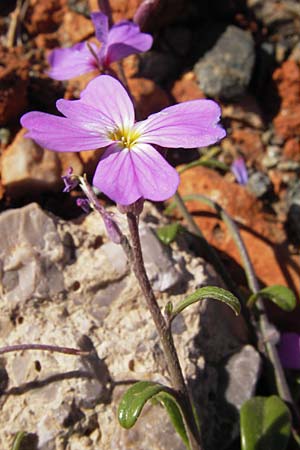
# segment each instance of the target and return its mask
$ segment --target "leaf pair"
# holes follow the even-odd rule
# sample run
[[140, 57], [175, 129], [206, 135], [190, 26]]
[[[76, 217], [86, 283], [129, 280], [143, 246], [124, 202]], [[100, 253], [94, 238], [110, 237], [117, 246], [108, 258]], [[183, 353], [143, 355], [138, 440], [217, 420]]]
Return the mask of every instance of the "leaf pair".
[[121, 426], [127, 429], [133, 427], [140, 415], [144, 406], [148, 400], [156, 401], [164, 406], [174, 427], [180, 436], [188, 450], [190, 450], [190, 445], [184, 421], [184, 414], [174, 392], [170, 388], [158, 383], [147, 381], [140, 381], [131, 386], [122, 397], [118, 410], [118, 419]]

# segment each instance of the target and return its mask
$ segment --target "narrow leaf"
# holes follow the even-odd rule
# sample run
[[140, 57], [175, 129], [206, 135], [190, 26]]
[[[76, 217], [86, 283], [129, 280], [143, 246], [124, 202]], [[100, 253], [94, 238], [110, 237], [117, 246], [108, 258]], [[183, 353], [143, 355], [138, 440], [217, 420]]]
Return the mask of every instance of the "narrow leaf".
[[190, 450], [190, 446], [188, 437], [183, 417], [184, 415], [179, 403], [173, 394], [171, 389], [161, 384], [147, 381], [140, 381], [131, 386], [122, 397], [118, 410], [118, 419], [121, 426], [127, 429], [131, 428], [136, 422], [141, 413], [144, 406], [148, 400], [152, 400], [160, 402], [165, 408], [175, 429], [178, 433], [188, 450]]
[[242, 450], [286, 450], [291, 432], [291, 419], [288, 407], [285, 404], [279, 397], [275, 396], [269, 397], [254, 397], [244, 403], [240, 412], [241, 440]]
[[278, 285], [274, 285], [265, 288], [254, 294], [249, 298], [248, 303], [248, 307], [252, 307], [253, 305], [260, 296], [266, 298], [274, 303], [283, 310], [288, 312], [293, 311], [296, 306], [297, 301], [295, 296], [293, 292], [285, 286]]
[[173, 242], [176, 238], [178, 234], [183, 228], [180, 223], [172, 223], [172, 224], [164, 226], [157, 228], [156, 232], [158, 237], [162, 243], [168, 245]]
[[220, 161], [214, 158], [208, 159], [203, 159], [203, 156], [202, 158], [187, 164], [183, 167], [179, 168], [178, 173], [181, 174], [186, 171], [192, 168], [199, 166], [207, 167], [209, 168], [216, 169], [214, 168], [220, 169], [224, 171], [229, 171], [229, 167], [227, 165]]
[[20, 446], [21, 446], [23, 440], [27, 433], [22, 431], [21, 431], [16, 434], [14, 439], [12, 449], [10, 450], [20, 450]]
[[177, 402], [173, 396], [166, 392], [160, 392], [155, 398], [161, 403], [162, 403], [166, 410], [175, 429], [181, 438], [187, 449], [190, 449], [189, 439], [188, 438], [181, 410]]
[[165, 388], [163, 385], [157, 383], [145, 381], [141, 381], [136, 383], [127, 390], [123, 396], [120, 403], [118, 410], [118, 419], [121, 426], [127, 429], [131, 428], [136, 422], [146, 402]]
[[201, 301], [207, 299], [212, 299], [220, 301], [228, 305], [235, 313], [237, 316], [240, 312], [240, 305], [239, 301], [233, 294], [226, 290], [218, 287], [211, 286], [207, 286], [198, 289], [192, 294], [187, 297], [181, 302], [176, 306], [174, 308], [172, 316], [172, 320], [178, 314], [184, 310], [185, 308], [198, 301]]

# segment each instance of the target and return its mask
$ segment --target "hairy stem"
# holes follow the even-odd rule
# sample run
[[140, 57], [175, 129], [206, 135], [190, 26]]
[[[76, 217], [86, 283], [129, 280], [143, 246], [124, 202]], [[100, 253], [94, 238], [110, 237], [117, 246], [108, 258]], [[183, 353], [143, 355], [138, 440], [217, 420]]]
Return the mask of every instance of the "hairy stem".
[[176, 350], [170, 328], [163, 316], [157, 302], [150, 283], [145, 269], [140, 240], [138, 226], [138, 217], [132, 213], [127, 213], [128, 226], [132, 242], [133, 260], [133, 269], [145, 298], [160, 338], [167, 364], [171, 380], [172, 386], [177, 392], [187, 414], [188, 421], [187, 424], [188, 432], [192, 450], [201, 450], [200, 437], [194, 417], [192, 404], [189, 395], [184, 379]]

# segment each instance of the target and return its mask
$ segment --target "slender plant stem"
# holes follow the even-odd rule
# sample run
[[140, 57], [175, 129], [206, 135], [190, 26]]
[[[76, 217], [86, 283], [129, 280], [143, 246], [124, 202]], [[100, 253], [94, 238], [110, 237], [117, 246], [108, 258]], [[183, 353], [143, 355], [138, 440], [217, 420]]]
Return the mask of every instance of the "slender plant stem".
[[[291, 406], [298, 423], [300, 423], [299, 412], [293, 401], [289, 388], [279, 357], [277, 350], [276, 345], [270, 336], [272, 329], [274, 329], [273, 325], [269, 322], [262, 299], [259, 297], [256, 302], [256, 307], [259, 312], [259, 327], [269, 360], [272, 365], [277, 390], [280, 397]], [[192, 194], [187, 198], [201, 201], [215, 209], [227, 227], [238, 249], [246, 275], [248, 285], [252, 293], [258, 293], [260, 289], [259, 283], [249, 255], [247, 249], [241, 236], [238, 228], [234, 221], [221, 206], [203, 195], [197, 194]]]
[[12, 352], [32, 350], [40, 350], [45, 351], [62, 353], [70, 355], [79, 356], [87, 355], [90, 353], [82, 350], [73, 348], [56, 346], [55, 345], [35, 344], [18, 344], [16, 345], [7, 346], [0, 348], [0, 355]]
[[181, 196], [178, 191], [174, 194], [174, 198], [179, 210], [181, 213], [187, 224], [188, 230], [200, 238], [202, 246], [206, 252], [217, 272], [222, 278], [224, 282], [231, 292], [235, 295], [241, 300], [241, 296], [234, 282], [231, 278], [223, 264], [220, 258], [213, 248], [207, 241], [204, 236], [201, 230], [196, 223], [192, 216], [189, 212]]
[[161, 341], [169, 372], [171, 380], [172, 386], [178, 394], [188, 414], [189, 420], [187, 424], [188, 432], [192, 450], [201, 450], [200, 437], [194, 417], [192, 405], [182, 372], [170, 328], [163, 316], [157, 302], [150, 283], [145, 269], [140, 240], [138, 226], [138, 217], [131, 213], [127, 213], [128, 226], [132, 242], [133, 260], [133, 270], [141, 288], [153, 319]]

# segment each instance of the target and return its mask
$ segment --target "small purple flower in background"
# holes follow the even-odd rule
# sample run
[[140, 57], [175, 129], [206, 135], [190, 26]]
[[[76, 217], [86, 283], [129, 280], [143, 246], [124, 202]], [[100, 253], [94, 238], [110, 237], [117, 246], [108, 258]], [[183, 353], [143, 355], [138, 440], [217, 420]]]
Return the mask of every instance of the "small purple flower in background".
[[300, 335], [296, 333], [287, 332], [281, 334], [281, 337], [278, 349], [279, 356], [282, 364], [284, 368], [300, 370]]
[[49, 56], [49, 63], [51, 68], [47, 74], [52, 78], [58, 80], [66, 80], [100, 68], [105, 69], [113, 62], [124, 58], [129, 55], [147, 51], [152, 47], [153, 37], [149, 34], [140, 32], [139, 26], [129, 21], [123, 21], [113, 26], [109, 30], [108, 17], [100, 12], [90, 14], [95, 28], [95, 33], [98, 40], [102, 45], [100, 49], [96, 44], [85, 42], [79, 43], [69, 48], [55, 49]]
[[145, 120], [135, 123], [134, 107], [127, 93], [119, 81], [104, 74], [92, 80], [82, 92], [79, 100], [57, 100], [56, 107], [66, 117], [60, 117], [40, 112], [29, 112], [22, 117], [21, 124], [29, 130], [26, 136], [33, 139], [40, 145], [48, 149], [61, 152], [79, 151], [108, 147], [98, 164], [92, 184], [121, 206], [132, 204], [142, 197], [154, 201], [162, 201], [174, 195], [179, 183], [179, 175], [151, 144], [169, 148], [192, 148], [210, 145], [223, 138], [226, 134], [224, 129], [218, 124], [220, 116], [220, 108], [214, 101], [205, 99], [188, 101], [166, 108], [160, 112], [151, 115]]
[[69, 167], [65, 175], [61, 177], [63, 180], [65, 186], [63, 190], [63, 192], [69, 192], [78, 186], [79, 182], [77, 177], [73, 175], [73, 168], [71, 167]]
[[248, 182], [248, 174], [246, 166], [243, 158], [241, 157], [237, 157], [233, 162], [231, 166], [231, 170], [235, 176], [236, 179], [238, 183], [242, 185], [246, 185]]

